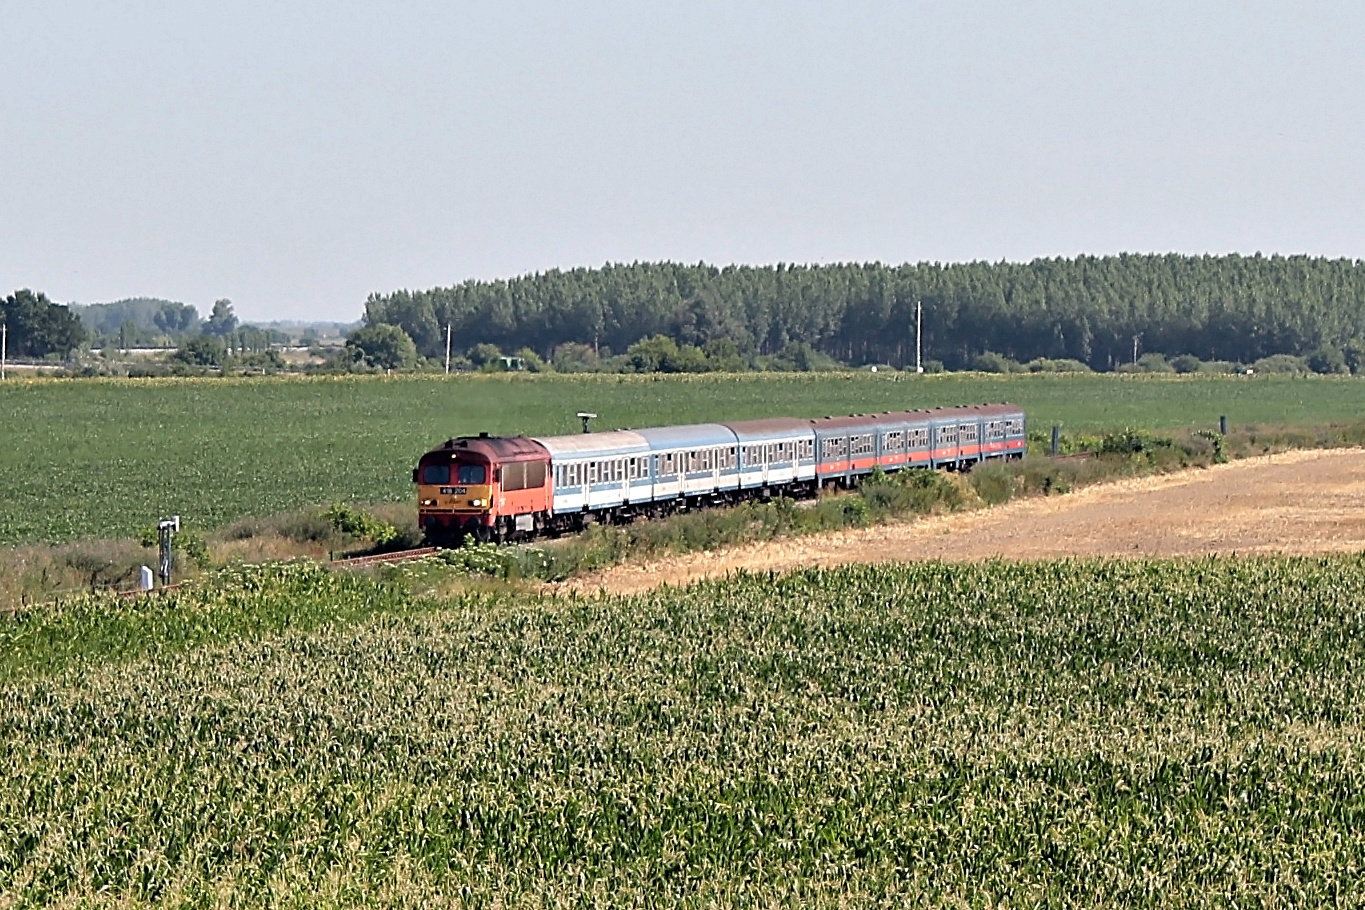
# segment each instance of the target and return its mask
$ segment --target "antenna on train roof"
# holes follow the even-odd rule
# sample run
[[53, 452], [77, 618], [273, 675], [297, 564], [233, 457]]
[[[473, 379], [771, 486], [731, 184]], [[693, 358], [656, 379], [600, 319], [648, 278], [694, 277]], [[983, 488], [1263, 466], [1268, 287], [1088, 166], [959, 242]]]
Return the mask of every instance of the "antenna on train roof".
[[590, 433], [589, 421], [597, 417], [597, 413], [585, 412], [579, 412], [575, 415], [582, 421], [584, 435]]

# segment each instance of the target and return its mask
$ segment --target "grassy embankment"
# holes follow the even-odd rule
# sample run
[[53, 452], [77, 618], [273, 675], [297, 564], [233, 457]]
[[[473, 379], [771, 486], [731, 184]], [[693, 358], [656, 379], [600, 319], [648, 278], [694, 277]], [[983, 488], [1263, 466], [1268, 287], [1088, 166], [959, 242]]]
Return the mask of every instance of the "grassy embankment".
[[792, 905], [1302, 906], [1350, 903], [1365, 850], [1359, 831], [1365, 812], [1365, 700], [1357, 672], [1365, 653], [1365, 560], [1334, 558], [869, 567], [732, 580], [633, 598], [552, 599], [474, 592], [444, 603], [412, 598], [396, 572], [386, 583], [301, 566], [232, 571], [210, 583], [136, 606], [95, 598], [4, 620], [0, 715], [6, 774], [0, 785], [0, 887], [11, 906], [92, 905], [425, 906], [747, 906]]

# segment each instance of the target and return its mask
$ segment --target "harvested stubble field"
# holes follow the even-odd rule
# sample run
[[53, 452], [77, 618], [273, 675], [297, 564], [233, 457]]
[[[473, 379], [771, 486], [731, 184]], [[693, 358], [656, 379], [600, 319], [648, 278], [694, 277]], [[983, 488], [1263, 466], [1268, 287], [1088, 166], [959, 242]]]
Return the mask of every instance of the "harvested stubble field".
[[680, 585], [737, 572], [789, 571], [805, 567], [920, 560], [966, 561], [1112, 557], [1157, 557], [1226, 554], [1308, 554], [1365, 552], [1365, 449], [1292, 451], [1171, 474], [1132, 478], [1091, 486], [1066, 495], [1021, 500], [988, 509], [736, 547], [717, 552], [687, 554], [617, 566], [563, 583], [558, 587], [583, 592], [633, 593], [663, 584]]
[[577, 410], [597, 411], [601, 428], [784, 415], [811, 416], [1009, 400], [1025, 407], [1035, 430], [1060, 422], [1068, 432], [1215, 426], [1220, 413], [1236, 424], [1312, 425], [1360, 419], [1362, 381], [1354, 378], [1115, 376], [836, 373], [669, 376], [460, 376], [124, 380], [15, 380], [0, 385], [0, 544], [133, 536], [167, 514], [181, 514], [193, 531], [208, 531], [245, 516], [263, 516], [335, 501], [369, 503], [410, 501], [410, 469], [422, 452], [447, 437], [480, 431], [539, 434], [575, 432]]
[[386, 584], [302, 567], [234, 571], [210, 586], [139, 605], [87, 600], [10, 621], [0, 684], [0, 887], [11, 905], [742, 906], [871, 904], [925, 906], [1306, 906], [1355, 902], [1365, 850], [1365, 692], [1363, 688], [1365, 559], [1340, 557], [857, 567], [749, 577], [632, 597], [558, 598], [473, 594], [439, 604], [405, 596], [399, 570]]

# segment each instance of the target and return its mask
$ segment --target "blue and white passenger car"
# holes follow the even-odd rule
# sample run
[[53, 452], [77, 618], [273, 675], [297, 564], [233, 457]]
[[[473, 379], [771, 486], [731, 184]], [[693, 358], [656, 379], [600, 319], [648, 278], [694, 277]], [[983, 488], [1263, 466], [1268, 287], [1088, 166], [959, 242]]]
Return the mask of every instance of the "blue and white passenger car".
[[653, 501], [658, 502], [682, 498], [705, 497], [721, 497], [739, 489], [739, 470], [736, 435], [722, 424], [697, 424], [679, 426], [646, 428], [635, 431], [649, 445], [653, 488]]
[[755, 420], [728, 422], [724, 425], [735, 435], [739, 453], [739, 483], [742, 490], [766, 489], [770, 491], [779, 491], [809, 488], [813, 490], [816, 476], [815, 435], [810, 421], [790, 418], [771, 418]]
[[629, 431], [608, 432], [533, 438], [549, 452], [553, 479], [553, 511], [555, 515], [612, 509], [651, 501], [650, 445], [641, 434]]

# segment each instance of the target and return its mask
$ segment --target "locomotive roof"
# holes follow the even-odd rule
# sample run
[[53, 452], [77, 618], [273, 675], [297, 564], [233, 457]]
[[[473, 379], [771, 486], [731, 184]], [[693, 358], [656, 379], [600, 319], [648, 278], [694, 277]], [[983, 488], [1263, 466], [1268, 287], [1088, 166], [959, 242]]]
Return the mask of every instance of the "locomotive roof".
[[464, 454], [471, 454], [491, 462], [538, 460], [545, 460], [546, 454], [544, 448], [530, 438], [523, 436], [501, 436], [481, 435], [476, 437], [463, 437], [453, 438], [426, 453], [427, 456], [447, 454], [457, 458]]
[[630, 431], [597, 432], [534, 438], [535, 442], [544, 447], [552, 456], [575, 458], [610, 457], [648, 451], [649, 444], [640, 434]]

